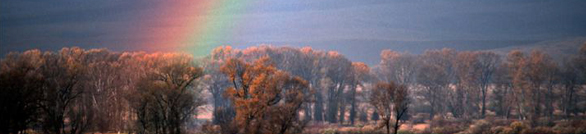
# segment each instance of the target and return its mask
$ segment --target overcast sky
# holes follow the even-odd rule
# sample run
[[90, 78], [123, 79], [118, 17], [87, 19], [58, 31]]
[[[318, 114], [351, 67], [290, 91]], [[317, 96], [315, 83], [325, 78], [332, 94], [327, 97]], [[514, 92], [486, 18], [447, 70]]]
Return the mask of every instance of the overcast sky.
[[[140, 50], [148, 47], [142, 46], [147, 42], [157, 42], [158, 38], [146, 35], [144, 29], [154, 25], [140, 25], [145, 22], [154, 21], [170, 16], [189, 17], [189, 15], [206, 16], [220, 15], [229, 18], [230, 22], [220, 28], [224, 31], [228, 31], [232, 34], [223, 38], [214, 38], [215, 44], [211, 45], [263, 43], [277, 42], [289, 44], [294, 46], [309, 42], [347, 40], [430, 41], [461, 40], [545, 40], [569, 37], [586, 36], [586, 0], [523, 1], [478, 1], [474, 0], [424, 1], [397, 1], [341, 0], [299, 0], [247, 1], [241, 9], [220, 14], [204, 12], [182, 15], [173, 15], [157, 14], [162, 6], [185, 6], [180, 4], [171, 4], [162, 2], [177, 2], [174, 0], [0, 0], [0, 39], [1, 53], [37, 48], [45, 50], [54, 50], [67, 46], [79, 46], [83, 48], [109, 48], [115, 50]], [[235, 8], [228, 1], [216, 8]], [[363, 45], [370, 45], [366, 41]]]

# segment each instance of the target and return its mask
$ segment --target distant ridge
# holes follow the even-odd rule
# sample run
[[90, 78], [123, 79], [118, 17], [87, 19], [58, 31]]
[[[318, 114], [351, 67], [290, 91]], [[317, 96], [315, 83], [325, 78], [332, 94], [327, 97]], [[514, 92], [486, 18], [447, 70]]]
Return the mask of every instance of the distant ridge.
[[579, 49], [582, 45], [586, 43], [586, 37], [573, 37], [575, 38], [570, 38], [554, 40], [544, 41], [539, 42], [531, 44], [524, 45], [512, 46], [507, 47], [488, 50], [486, 51], [492, 51], [505, 57], [510, 51], [515, 50], [519, 50], [525, 53], [525, 54], [529, 54], [532, 50], [539, 50], [543, 51], [551, 56], [555, 60], [560, 62], [574, 54], [577, 54]]

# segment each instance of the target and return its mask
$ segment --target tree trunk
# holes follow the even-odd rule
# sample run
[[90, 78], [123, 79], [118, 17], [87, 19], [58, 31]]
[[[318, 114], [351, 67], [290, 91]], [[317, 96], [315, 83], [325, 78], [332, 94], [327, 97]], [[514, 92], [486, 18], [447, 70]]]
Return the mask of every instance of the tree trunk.
[[486, 94], [487, 90], [486, 87], [483, 87], [482, 92], [482, 106], [481, 110], [482, 108], [481, 117], [483, 118], [485, 117], [486, 109]]
[[314, 113], [313, 111], [315, 121], [323, 121], [323, 97], [320, 92], [318, 92], [315, 94], [316, 100], [314, 109]]
[[397, 134], [398, 132], [399, 127], [400, 127], [399, 123], [400, 119], [399, 118], [401, 117], [398, 117], [395, 122], [394, 127], [394, 134]]
[[390, 120], [388, 117], [386, 120], [385, 118], [385, 122], [386, 130], [387, 134], [390, 134]]
[[338, 101], [334, 99], [334, 90], [332, 89], [330, 89], [330, 92], [328, 94], [328, 100], [326, 110], [326, 112], [325, 116], [327, 121], [331, 123], [335, 123], [337, 122], [336, 117], [336, 115], [338, 107], [336, 104], [337, 102]]

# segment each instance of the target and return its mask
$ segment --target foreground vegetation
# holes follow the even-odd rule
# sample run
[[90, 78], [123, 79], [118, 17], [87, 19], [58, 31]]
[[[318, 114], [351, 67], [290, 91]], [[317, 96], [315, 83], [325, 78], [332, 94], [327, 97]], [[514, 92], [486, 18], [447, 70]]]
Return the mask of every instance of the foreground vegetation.
[[[336, 52], [327, 52], [304, 48], [297, 48], [262, 46], [239, 50], [228, 47], [218, 47], [207, 57], [195, 59], [189, 55], [176, 53], [113, 52], [103, 49], [64, 48], [57, 52], [43, 52], [36, 50], [8, 54], [0, 62], [0, 133], [84, 133], [88, 132], [165, 133], [173, 134], [190, 133], [445, 133], [586, 133], [586, 87], [586, 44], [575, 55], [558, 62], [539, 50], [526, 54], [519, 51], [512, 51], [505, 57], [491, 52], [473, 51], [460, 52], [449, 49], [429, 50], [420, 55], [385, 50], [381, 52], [381, 63], [372, 67], [360, 62], [352, 62]], [[196, 119], [206, 105], [211, 106], [212, 120], [203, 122]]]

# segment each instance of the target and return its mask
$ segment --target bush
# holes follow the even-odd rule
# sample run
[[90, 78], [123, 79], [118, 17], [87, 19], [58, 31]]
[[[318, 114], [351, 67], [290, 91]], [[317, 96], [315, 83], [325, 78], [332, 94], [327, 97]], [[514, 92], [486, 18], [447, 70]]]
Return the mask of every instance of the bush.
[[511, 128], [511, 132], [507, 132], [513, 134], [518, 134], [522, 132], [524, 130], [529, 128], [529, 126], [524, 123], [520, 121], [515, 121], [517, 122], [513, 122], [510, 126]]
[[552, 128], [555, 132], [559, 133], [568, 134], [582, 134], [586, 133], [586, 121], [578, 120], [570, 120], [568, 121], [558, 121], [554, 127]]
[[320, 133], [325, 134], [337, 134], [338, 133], [336, 129], [334, 128], [329, 128], [324, 130]]
[[398, 134], [413, 134], [415, 133], [410, 131], [404, 130], [400, 130], [399, 129]]
[[535, 127], [537, 128], [527, 129], [524, 130], [520, 133], [525, 134], [555, 134], [555, 133], [552, 128], [546, 127]]
[[443, 134], [448, 133], [457, 133], [462, 131], [466, 129], [470, 123], [470, 120], [460, 119], [452, 119], [454, 118], [446, 119], [439, 116], [437, 116], [431, 121], [430, 125], [432, 133], [439, 133]]
[[546, 117], [542, 117], [542, 118], [537, 119], [536, 124], [536, 126], [546, 126], [551, 127], [555, 125], [555, 123], [550, 118]]
[[491, 124], [488, 122], [484, 120], [478, 120], [473, 124], [465, 131], [462, 133], [467, 134], [487, 134], [489, 133], [491, 128]]
[[497, 134], [517, 134], [521, 132], [515, 132], [512, 128], [508, 127], [504, 127], [504, 129], [499, 133], [494, 133]]
[[445, 127], [435, 127], [432, 129], [432, 133], [441, 134], [452, 134], [460, 132], [464, 130], [465, 129], [457, 126], [447, 126]]
[[411, 118], [411, 120], [414, 124], [425, 123], [425, 120], [428, 118], [429, 114], [425, 113], [419, 113], [415, 115]]
[[501, 126], [498, 126], [490, 128], [489, 133], [492, 134], [505, 134], [506, 131], [510, 131], [513, 130], [508, 127]]

